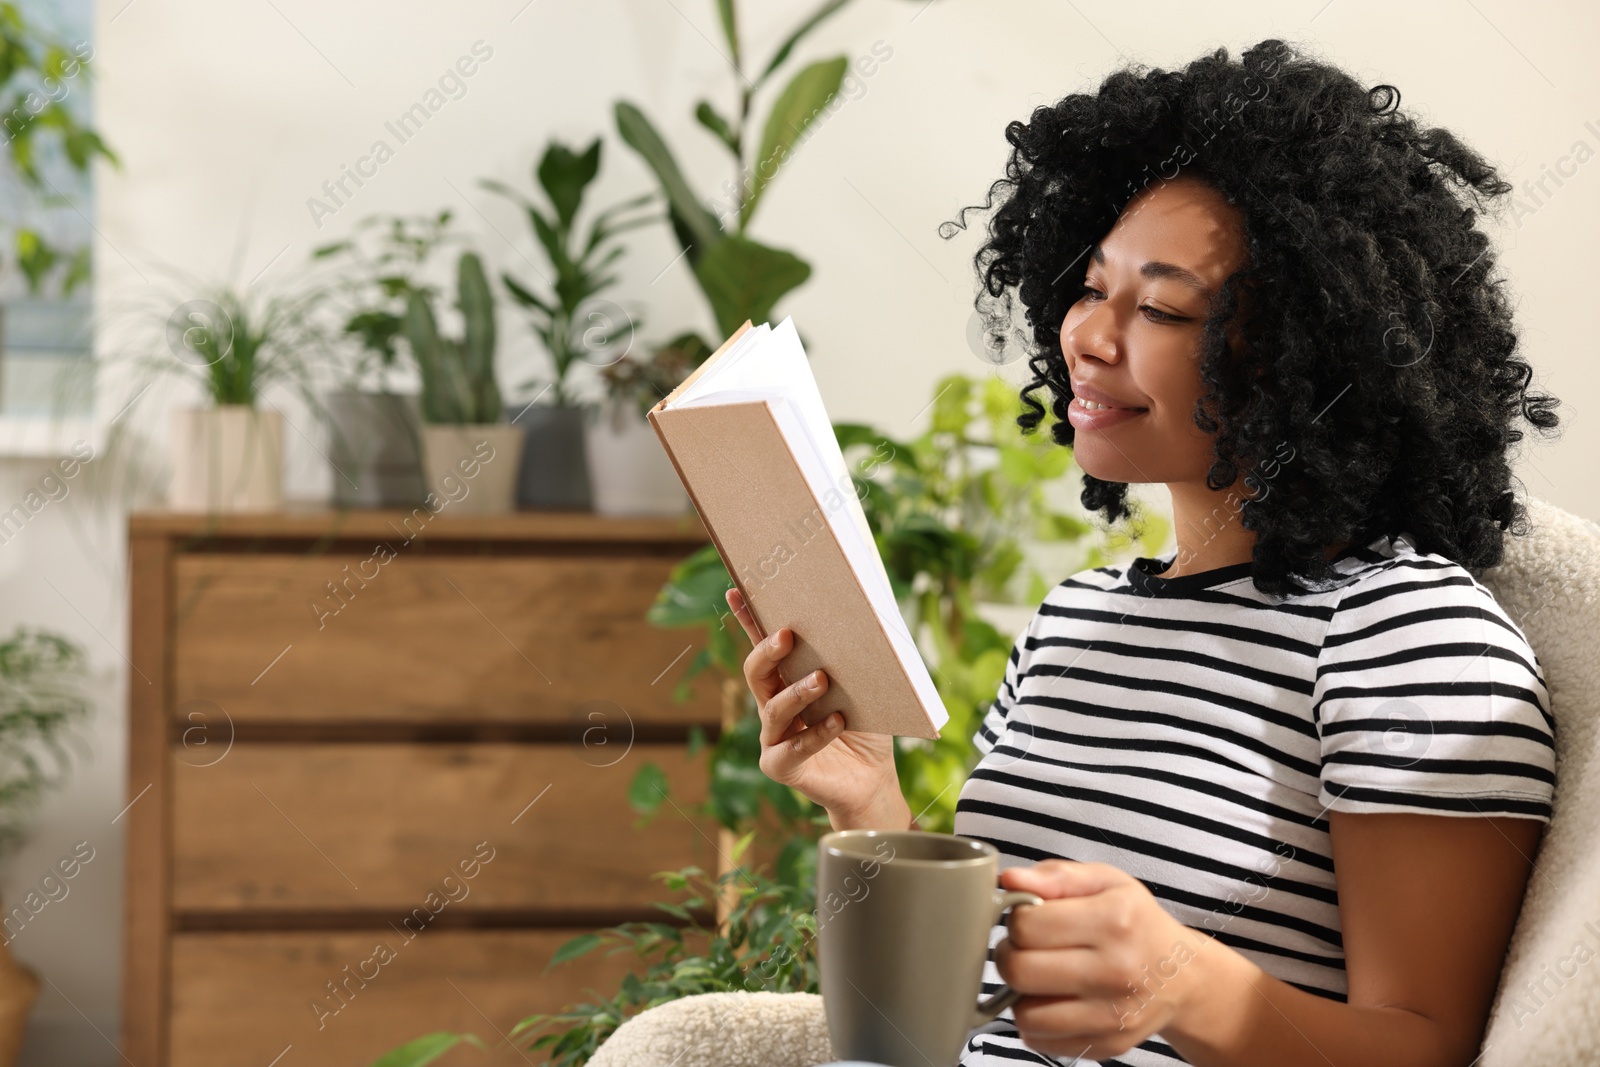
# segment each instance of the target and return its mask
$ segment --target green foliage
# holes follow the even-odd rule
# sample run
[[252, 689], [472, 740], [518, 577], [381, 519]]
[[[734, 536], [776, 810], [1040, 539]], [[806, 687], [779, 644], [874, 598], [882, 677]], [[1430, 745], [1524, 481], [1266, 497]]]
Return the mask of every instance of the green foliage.
[[62, 741], [70, 729], [86, 720], [91, 708], [85, 688], [87, 677], [87, 656], [83, 649], [70, 639], [29, 627], [20, 627], [0, 644], [0, 846], [10, 847], [22, 840], [25, 821], [43, 795], [61, 781], [71, 759]]
[[342, 330], [359, 341], [363, 357], [350, 371], [353, 380], [375, 368], [380, 380], [398, 363], [397, 339], [404, 333], [406, 312], [411, 294], [436, 295], [437, 289], [424, 282], [423, 273], [438, 250], [459, 240], [451, 229], [452, 211], [446, 208], [433, 215], [373, 215], [358, 221], [352, 237], [315, 248], [313, 259], [334, 261], [340, 266], [336, 285], [348, 306]]
[[633, 406], [643, 415], [681, 383], [692, 371], [707, 359], [713, 350], [712, 346], [692, 330], [679, 335], [639, 356], [629, 353], [602, 368], [600, 375], [608, 396], [617, 401]]
[[[724, 992], [819, 992], [815, 944], [816, 932], [814, 870], [790, 871], [776, 878], [740, 865], [714, 879], [696, 867], [656, 875], [668, 889], [685, 894], [682, 900], [654, 905], [678, 922], [633, 922], [575, 938], [554, 955], [550, 967], [603, 948], [611, 955], [631, 951], [643, 971], [625, 977], [618, 992], [608, 998], [586, 989], [595, 999], [558, 1013], [532, 1016], [519, 1022], [510, 1035], [524, 1040], [529, 1051], [546, 1053], [550, 1067], [575, 1067], [586, 1062], [616, 1027], [645, 1009], [687, 996]], [[708, 921], [720, 898], [729, 908], [721, 928]], [[735, 861], [750, 841], [748, 834], [735, 849]]]
[[806, 280], [811, 270], [808, 264], [788, 252], [771, 248], [742, 236], [724, 237], [705, 252], [694, 266], [695, 275], [713, 311], [719, 331], [725, 338], [747, 320], [757, 324], [768, 320], [777, 299]]
[[481, 1049], [485, 1048], [483, 1043], [475, 1034], [459, 1034], [440, 1031], [423, 1036], [387, 1053], [374, 1061], [371, 1067], [425, 1067], [458, 1045], [468, 1044]]
[[[119, 166], [120, 160], [94, 129], [80, 120], [87, 94], [73, 95], [71, 85], [88, 83], [92, 51], [85, 42], [74, 45], [56, 39], [31, 25], [16, 2], [0, 1], [0, 125], [11, 165], [23, 189], [46, 207], [71, 205], [50, 180], [45, 160], [58, 157], [77, 174], [86, 174], [97, 157]], [[57, 267], [64, 267], [59, 284], [62, 295], [68, 295], [89, 276], [89, 248], [69, 250], [53, 247], [33, 225], [16, 225], [12, 242], [30, 294], [39, 296]]]
[[[572, 938], [556, 949], [546, 971], [599, 950], [609, 956], [630, 953], [635, 967], [612, 996], [606, 997], [589, 987], [582, 991], [594, 999], [569, 1006], [561, 1012], [535, 1015], [521, 1020], [507, 1035], [513, 1044], [529, 1053], [543, 1052], [550, 1067], [580, 1067], [621, 1024], [645, 1009], [687, 996], [723, 992], [818, 992], [814, 867], [792, 857], [786, 870], [782, 859], [776, 875], [739, 865], [715, 878], [696, 866], [653, 876], [680, 899], [654, 903], [670, 921], [627, 923]], [[421, 1067], [459, 1041], [478, 1041], [473, 1034], [435, 1033], [387, 1054], [370, 1067]], [[736, 844], [732, 858], [736, 864], [752, 840], [748, 834]], [[718, 899], [727, 907], [726, 920], [719, 928], [713, 919]]]
[[[215, 405], [255, 405], [265, 387], [280, 381], [307, 388], [311, 378], [307, 355], [315, 346], [315, 330], [311, 320], [325, 293], [316, 290], [297, 295], [263, 294], [248, 286], [241, 288], [218, 284], [201, 287], [201, 297], [179, 306], [186, 309], [181, 320], [166, 320], [178, 373], [199, 380]], [[164, 369], [175, 369], [169, 362]]]
[[740, 209], [741, 232], [753, 214], [763, 192], [807, 129], [841, 86], [847, 67], [847, 57], [839, 56], [807, 65], [792, 79], [774, 103], [765, 126], [755, 165], [750, 176], [748, 192]]
[[849, 0], [828, 0], [790, 32], [753, 83], [744, 76], [735, 0], [717, 0], [718, 17], [729, 48], [739, 107], [733, 117], [723, 115], [707, 100], [696, 103], [695, 120], [729, 153], [736, 175], [725, 187], [732, 200], [718, 215], [710, 211], [695, 193], [661, 134], [640, 108], [624, 100], [615, 105], [615, 120], [620, 137], [637, 153], [656, 178], [668, 206], [667, 217], [712, 311], [718, 329], [725, 337], [747, 319], [756, 323], [769, 319], [778, 300], [808, 280], [811, 266], [790, 252], [765, 246], [746, 235], [761, 196], [816, 118], [839, 90], [847, 67], [847, 57], [839, 56], [811, 63], [799, 71], [780, 92], [769, 111], [753, 158], [745, 158], [755, 91], [786, 62], [802, 39]]
[[628, 102], [620, 101], [614, 106], [615, 119], [620, 137], [638, 153], [654, 174], [667, 201], [669, 217], [692, 264], [703, 251], [721, 237], [721, 225], [699, 202], [659, 133], [641, 110]]
[[[618, 280], [606, 270], [626, 251], [615, 239], [623, 232], [656, 220], [658, 216], [631, 214], [654, 198], [651, 193], [616, 204], [597, 214], [582, 234], [575, 224], [588, 186], [598, 175], [601, 159], [601, 142], [598, 137], [580, 153], [552, 140], [533, 173], [549, 205], [545, 208], [502, 183], [487, 179], [480, 184], [521, 204], [554, 275], [546, 292], [507, 273], [501, 277], [514, 302], [525, 310], [555, 369], [549, 383], [555, 406], [572, 406], [575, 402], [567, 384], [568, 371], [584, 354], [629, 342], [639, 323], [626, 315], [622, 321], [593, 307], [594, 298]], [[543, 379], [536, 378], [522, 384], [524, 389], [539, 385]]]
[[408, 295], [404, 331], [422, 377], [422, 418], [429, 423], [467, 425], [498, 423], [503, 417], [503, 405], [494, 367], [496, 338], [493, 299], [480, 259], [474, 252], [463, 252], [458, 262], [458, 307], [463, 317], [464, 333], [460, 339], [440, 335], [428, 292], [413, 290]]
[[23, 272], [30, 295], [38, 295], [43, 289], [47, 278], [59, 263], [66, 262], [66, 268], [60, 284], [61, 296], [70, 296], [77, 286], [88, 280], [91, 265], [90, 250], [87, 246], [79, 248], [69, 256], [48, 243], [33, 229], [21, 229], [15, 235], [16, 253], [19, 267]]

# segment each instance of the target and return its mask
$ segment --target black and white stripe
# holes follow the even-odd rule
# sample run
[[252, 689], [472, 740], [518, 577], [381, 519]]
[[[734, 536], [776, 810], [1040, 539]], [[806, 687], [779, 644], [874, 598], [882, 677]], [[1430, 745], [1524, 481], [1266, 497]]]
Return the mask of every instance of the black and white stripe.
[[[1346, 550], [1334, 560], [1340, 578], [1322, 591], [1289, 598], [1268, 597], [1253, 588], [1249, 562], [1162, 580], [1173, 555], [1080, 572], [1052, 590], [1013, 649], [999, 693], [973, 738], [983, 757], [961, 791], [954, 831], [995, 844], [1005, 867], [1056, 857], [1112, 864], [1140, 879], [1175, 917], [1243, 953], [1269, 973], [1308, 992], [1342, 1001], [1347, 989], [1327, 811], [1523, 816], [1548, 822], [1554, 785], [1553, 721], [1541, 666], [1527, 640], [1486, 589], [1461, 566], [1435, 553], [1421, 554], [1403, 533]], [[972, 1034], [962, 1065], [1091, 1062], [1044, 1056], [1021, 1045], [1009, 1011]], [[1158, 1036], [1109, 1063], [1145, 1067], [1184, 1063]], [[993, 928], [984, 991], [999, 987], [991, 952], [1005, 928]]]

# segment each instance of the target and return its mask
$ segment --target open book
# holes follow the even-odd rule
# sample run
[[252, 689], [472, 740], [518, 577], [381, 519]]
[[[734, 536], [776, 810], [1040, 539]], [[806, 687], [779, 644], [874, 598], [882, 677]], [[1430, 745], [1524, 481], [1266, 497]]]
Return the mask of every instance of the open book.
[[788, 625], [796, 638], [779, 671], [787, 684], [820, 667], [829, 677], [829, 689], [801, 715], [808, 726], [839, 710], [848, 730], [934, 739], [949, 717], [900, 611], [805, 354], [790, 318], [775, 326], [745, 324], [648, 415], [762, 635]]

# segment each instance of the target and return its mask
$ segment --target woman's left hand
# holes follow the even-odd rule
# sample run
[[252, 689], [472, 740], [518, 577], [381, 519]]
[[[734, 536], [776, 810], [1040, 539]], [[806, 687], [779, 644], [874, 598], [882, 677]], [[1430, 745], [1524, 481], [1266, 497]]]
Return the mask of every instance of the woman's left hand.
[[1012, 1009], [1020, 1035], [1029, 1047], [1050, 1055], [1104, 1058], [1119, 1055], [1173, 1024], [1194, 998], [1197, 956], [1218, 944], [1170, 916], [1140, 881], [1111, 865], [1051, 859], [1032, 866], [1009, 868], [999, 876], [1003, 888], [1030, 891], [1046, 899], [1044, 904], [1012, 909], [1008, 937], [996, 945], [995, 960], [1001, 979], [1024, 997]]

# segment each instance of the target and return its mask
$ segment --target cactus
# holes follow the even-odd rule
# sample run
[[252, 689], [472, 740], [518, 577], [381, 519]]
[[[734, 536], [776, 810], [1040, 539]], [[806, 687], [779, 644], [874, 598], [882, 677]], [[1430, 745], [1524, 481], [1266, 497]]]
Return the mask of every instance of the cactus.
[[495, 331], [493, 298], [478, 255], [465, 251], [458, 262], [458, 305], [464, 320], [464, 338], [441, 337], [428, 294], [415, 290], [409, 294], [404, 330], [422, 377], [422, 412], [425, 422], [440, 424], [484, 424], [502, 421], [503, 404], [494, 369]]

